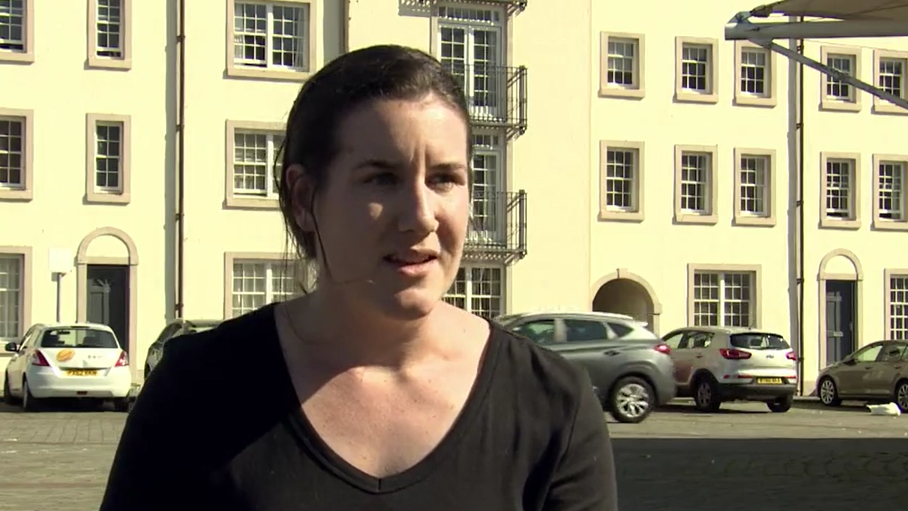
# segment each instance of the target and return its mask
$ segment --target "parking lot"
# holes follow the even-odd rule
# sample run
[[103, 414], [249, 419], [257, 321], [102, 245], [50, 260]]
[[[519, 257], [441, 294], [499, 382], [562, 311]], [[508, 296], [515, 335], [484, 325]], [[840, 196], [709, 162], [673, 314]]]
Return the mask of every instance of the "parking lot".
[[[726, 404], [723, 411], [709, 416], [697, 413], [685, 403], [667, 407], [639, 425], [610, 424], [615, 448], [622, 511], [650, 511], [654, 509], [762, 511], [773, 508], [876, 511], [903, 508], [908, 481], [908, 417], [875, 417], [858, 405], [830, 411], [812, 403], [799, 403], [788, 414], [771, 414], [760, 404]], [[35, 414], [23, 414], [17, 409], [0, 405], [0, 511], [96, 511], [125, 416], [116, 412], [66, 408]]]

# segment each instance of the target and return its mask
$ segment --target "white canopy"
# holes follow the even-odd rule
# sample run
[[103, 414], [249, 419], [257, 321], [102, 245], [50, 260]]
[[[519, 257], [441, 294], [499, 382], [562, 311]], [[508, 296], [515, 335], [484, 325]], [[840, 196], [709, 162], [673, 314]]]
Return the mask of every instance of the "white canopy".
[[[894, 96], [879, 88], [843, 74], [792, 49], [772, 42], [777, 39], [908, 37], [908, 0], [782, 0], [736, 14], [725, 27], [725, 40], [748, 40], [836, 78], [864, 91], [908, 110], [908, 102], [903, 98]], [[791, 17], [807, 17], [810, 21], [774, 21], [753, 23], [753, 19], [768, 19], [772, 14]]]

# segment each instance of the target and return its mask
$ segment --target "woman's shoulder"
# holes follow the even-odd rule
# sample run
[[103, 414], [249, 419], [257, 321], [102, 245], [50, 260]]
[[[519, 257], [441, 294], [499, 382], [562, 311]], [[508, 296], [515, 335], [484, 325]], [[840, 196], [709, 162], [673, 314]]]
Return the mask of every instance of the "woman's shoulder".
[[592, 385], [585, 371], [577, 365], [571, 363], [559, 354], [540, 346], [531, 340], [493, 323], [492, 335], [500, 346], [500, 352], [497, 372], [513, 382], [517, 391], [521, 394], [529, 396], [537, 400], [543, 397], [550, 401], [556, 401], [569, 405], [578, 403], [584, 390]]
[[279, 346], [274, 320], [274, 312], [275, 304], [270, 304], [253, 311], [224, 321], [215, 328], [201, 332], [181, 336], [173, 339], [164, 346], [164, 357], [181, 360], [195, 360], [200, 357], [215, 359], [226, 357], [232, 358], [243, 357], [245, 353], [261, 353], [263, 349], [269, 346]]

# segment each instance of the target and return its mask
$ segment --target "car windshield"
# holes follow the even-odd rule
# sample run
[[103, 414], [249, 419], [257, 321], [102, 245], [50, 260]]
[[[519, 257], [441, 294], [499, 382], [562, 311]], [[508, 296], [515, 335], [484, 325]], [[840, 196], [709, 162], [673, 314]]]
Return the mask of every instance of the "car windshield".
[[45, 331], [40, 341], [39, 346], [43, 348], [89, 348], [118, 349], [119, 346], [116, 339], [113, 334], [108, 331], [94, 328], [55, 328]]
[[744, 334], [731, 335], [731, 345], [736, 348], [754, 350], [785, 350], [791, 348], [789, 344], [783, 337], [774, 334], [756, 333], [748, 333]]

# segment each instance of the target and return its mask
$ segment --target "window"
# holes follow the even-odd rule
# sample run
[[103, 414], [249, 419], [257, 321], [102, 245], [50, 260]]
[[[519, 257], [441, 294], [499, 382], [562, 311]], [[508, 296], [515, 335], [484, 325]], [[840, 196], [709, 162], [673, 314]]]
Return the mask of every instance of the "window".
[[735, 225], [766, 226], [773, 226], [776, 222], [774, 203], [774, 181], [775, 173], [774, 166], [775, 150], [745, 149], [735, 149], [734, 155], [736, 164], [735, 177], [735, 192], [734, 219]]
[[640, 98], [644, 97], [644, 60], [645, 36], [641, 34], [614, 33], [602, 32], [600, 36], [600, 96], [607, 97]]
[[885, 289], [886, 334], [887, 339], [908, 340], [908, 269], [901, 270], [888, 270], [884, 271]]
[[[875, 75], [874, 80], [877, 86], [889, 93], [899, 98], [908, 99], [908, 59], [908, 52], [902, 52], [874, 49], [874, 67]], [[907, 110], [874, 96], [873, 113], [898, 114], [908, 114]]]
[[906, 201], [908, 197], [908, 156], [898, 155], [873, 155], [873, 228], [879, 230], [903, 230], [908, 231], [908, 205]]
[[89, 0], [88, 66], [93, 68], [120, 69], [129, 69], [131, 65], [131, 24], [132, 0]]
[[643, 168], [644, 142], [612, 141], [600, 141], [600, 177], [599, 220], [610, 220], [642, 221], [644, 217], [643, 202]]
[[775, 106], [777, 102], [775, 81], [776, 59], [775, 53], [752, 43], [745, 41], [735, 41], [736, 86], [734, 99], [736, 105], [749, 106]]
[[227, 75], [232, 77], [263, 78], [281, 80], [302, 80], [316, 69], [316, 3], [309, 0], [284, 0], [280, 2], [246, 1], [228, 1], [228, 42]]
[[29, 110], [13, 110], [0, 108], [0, 200], [15, 200], [30, 201], [33, 197], [32, 153], [33, 112]]
[[34, 62], [34, 22], [33, 15], [35, 11], [34, 0], [0, 0], [0, 62], [9, 62], [30, 63]]
[[474, 119], [489, 122], [499, 122], [507, 117], [507, 73], [504, 67], [505, 53], [503, 32], [505, 16], [503, 12], [494, 8], [463, 6], [439, 6], [434, 13], [438, 21], [437, 54], [442, 64], [456, 77], [460, 79], [467, 97], [471, 115]]
[[675, 97], [676, 101], [707, 103], [716, 103], [718, 99], [718, 79], [717, 52], [718, 44], [715, 39], [677, 37], [676, 42], [676, 71]]
[[857, 363], [870, 363], [876, 361], [882, 349], [883, 345], [881, 344], [874, 344], [858, 350], [852, 357]]
[[279, 123], [247, 122], [228, 121], [226, 132], [227, 162], [225, 179], [226, 203], [227, 207], [244, 208], [278, 208], [278, 196], [275, 181], [276, 166], [284, 135], [283, 125]]
[[504, 242], [506, 237], [505, 220], [505, 201], [501, 193], [504, 187], [504, 174], [505, 138], [502, 133], [491, 132], [473, 132], [473, 151], [472, 172], [473, 176], [472, 193], [472, 218], [470, 226], [470, 241]]
[[555, 341], [555, 331], [556, 333], [555, 322], [553, 319], [539, 320], [533, 321], [519, 325], [512, 330], [516, 333], [522, 335], [537, 343], [546, 343]]
[[[861, 99], [860, 92], [853, 86], [841, 80], [822, 73], [821, 78], [820, 108], [824, 110], [843, 111], [859, 111], [861, 107]], [[861, 78], [860, 48], [837, 47], [821, 46], [821, 62], [834, 70], [857, 79]]]
[[712, 224], [717, 223], [717, 211], [715, 205], [715, 201], [718, 194], [716, 162], [717, 150], [715, 146], [675, 146], [675, 221], [679, 223]]
[[0, 247], [0, 339], [4, 342], [19, 341], [29, 324], [30, 318], [30, 304], [28, 294], [30, 286], [30, 263], [31, 249], [15, 247]]
[[820, 226], [828, 228], [841, 228], [856, 229], [860, 227], [860, 177], [858, 164], [861, 156], [854, 154], [830, 153], [822, 153], [821, 158], [822, 171], [821, 176], [821, 203]]
[[88, 159], [86, 170], [87, 190], [86, 197], [88, 202], [126, 204], [130, 202], [130, 116], [88, 114], [87, 119], [88, 139], [87, 152]]
[[504, 293], [504, 268], [499, 266], [465, 265], [459, 269], [452, 287], [444, 297], [445, 301], [474, 314], [490, 319], [503, 315], [505, 306]]
[[294, 296], [297, 289], [294, 266], [280, 254], [257, 254], [227, 253], [225, 257], [226, 276], [225, 281], [225, 318], [236, 317], [253, 311], [267, 304], [286, 300]]
[[758, 302], [757, 288], [760, 270], [758, 266], [705, 266], [689, 265], [689, 322], [695, 326], [752, 327], [759, 327]]
[[608, 340], [612, 337], [609, 333], [604, 323], [599, 321], [566, 319], [564, 320], [565, 332], [565, 340], [568, 342], [579, 342], [602, 341]]

